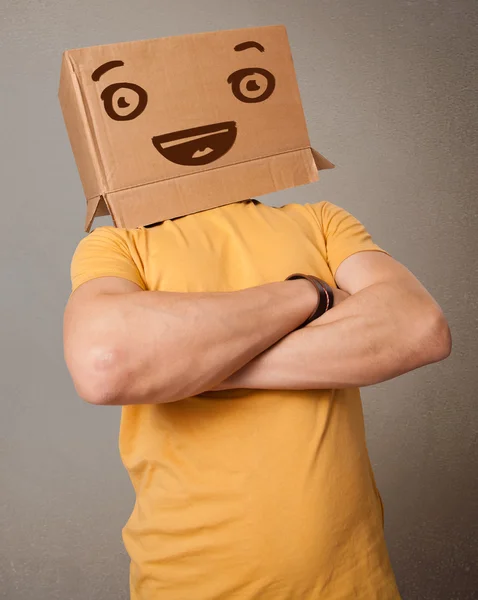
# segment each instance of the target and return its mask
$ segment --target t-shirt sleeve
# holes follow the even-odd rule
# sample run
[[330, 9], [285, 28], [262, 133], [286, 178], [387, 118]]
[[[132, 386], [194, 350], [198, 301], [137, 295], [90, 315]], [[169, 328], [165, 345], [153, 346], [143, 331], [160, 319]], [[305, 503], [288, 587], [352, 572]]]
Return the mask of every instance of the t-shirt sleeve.
[[329, 202], [321, 202], [309, 205], [315, 213], [321, 227], [325, 243], [327, 261], [334, 277], [339, 266], [346, 258], [356, 253], [364, 251], [379, 251], [389, 255], [389, 253], [374, 242], [370, 234], [362, 223], [355, 217], [344, 209]]
[[145, 291], [146, 285], [131, 255], [124, 233], [111, 226], [103, 226], [95, 229], [80, 241], [73, 255], [70, 270], [72, 292], [82, 284], [89, 280], [100, 277], [111, 276], [125, 278], [139, 285]]

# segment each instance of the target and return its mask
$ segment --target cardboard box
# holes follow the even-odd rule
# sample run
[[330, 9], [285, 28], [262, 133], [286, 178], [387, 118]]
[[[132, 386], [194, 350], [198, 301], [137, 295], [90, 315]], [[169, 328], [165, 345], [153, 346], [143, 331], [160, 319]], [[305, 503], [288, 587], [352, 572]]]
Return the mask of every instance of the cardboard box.
[[95, 217], [110, 214], [116, 227], [133, 228], [185, 215], [318, 180], [318, 170], [332, 168], [333, 164], [311, 148], [285, 26], [279, 25], [203, 33], [105, 45], [65, 51], [63, 55], [59, 91], [60, 104], [87, 201], [85, 231], [89, 231]]

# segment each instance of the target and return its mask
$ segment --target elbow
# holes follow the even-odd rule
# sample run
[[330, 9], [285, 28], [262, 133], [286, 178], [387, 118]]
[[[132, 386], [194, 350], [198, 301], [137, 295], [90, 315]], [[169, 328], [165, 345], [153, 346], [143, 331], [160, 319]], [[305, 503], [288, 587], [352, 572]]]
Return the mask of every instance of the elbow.
[[450, 327], [441, 309], [435, 312], [432, 318], [425, 336], [425, 344], [422, 344], [426, 354], [425, 358], [426, 364], [439, 362], [449, 357], [452, 350], [452, 339]]
[[436, 357], [436, 361], [444, 360], [450, 356], [452, 349], [452, 339], [450, 327], [443, 313], [442, 314], [441, 310], [435, 321], [434, 334]]
[[84, 360], [76, 360], [72, 358], [67, 362], [74, 386], [78, 396], [89, 404], [102, 406], [107, 405], [115, 405], [120, 404], [121, 391], [119, 373], [117, 352], [108, 348], [95, 348], [84, 354]]
[[115, 387], [108, 382], [102, 381], [94, 381], [90, 380], [89, 382], [74, 382], [77, 393], [79, 397], [89, 404], [98, 406], [117, 405], [123, 404], [120, 399], [120, 394], [117, 393]]

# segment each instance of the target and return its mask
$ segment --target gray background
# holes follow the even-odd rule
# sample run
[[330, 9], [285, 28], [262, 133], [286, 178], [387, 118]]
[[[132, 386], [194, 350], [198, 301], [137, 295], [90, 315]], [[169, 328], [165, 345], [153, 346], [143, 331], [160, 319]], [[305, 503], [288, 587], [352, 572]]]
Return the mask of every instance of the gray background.
[[385, 506], [387, 542], [403, 599], [458, 600], [478, 598], [477, 490], [477, 286], [476, 282], [478, 161], [477, 138], [478, 5], [475, 0], [286, 1], [178, 0], [170, 2], [147, 0], [42, 0], [2, 0], [0, 11], [0, 68], [1, 280], [1, 535], [0, 594], [9, 600], [126, 600], [129, 563], [122, 547], [121, 530], [133, 507], [133, 492], [116, 450], [120, 408], [90, 406], [77, 398], [62, 356], [62, 313], [69, 294], [69, 264], [75, 246], [83, 235], [84, 199], [56, 97], [61, 54], [65, 48], [187, 33], [282, 23], [287, 25], [312, 144], [338, 165], [334, 171], [324, 173], [320, 182], [261, 198], [272, 205], [329, 200], [344, 207], [363, 221], [378, 242], [415, 273], [443, 307], [453, 331], [454, 349], [450, 359], [363, 391], [370, 453]]

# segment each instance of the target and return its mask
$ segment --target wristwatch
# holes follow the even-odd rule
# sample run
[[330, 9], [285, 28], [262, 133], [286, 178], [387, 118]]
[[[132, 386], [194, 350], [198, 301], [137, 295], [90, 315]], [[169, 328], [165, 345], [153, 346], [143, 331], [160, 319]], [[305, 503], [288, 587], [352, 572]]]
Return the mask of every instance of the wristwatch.
[[297, 329], [299, 329], [305, 326], [322, 315], [328, 310], [332, 308], [334, 303], [334, 299], [333, 288], [324, 281], [315, 276], [301, 273], [294, 273], [286, 278], [286, 280], [290, 280], [302, 278], [306, 279], [312, 283], [318, 292], [318, 299], [316, 307], [312, 313], [305, 322], [300, 325]]

